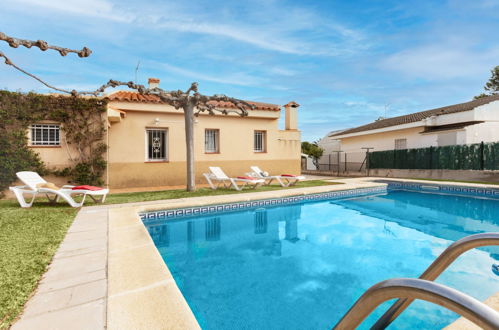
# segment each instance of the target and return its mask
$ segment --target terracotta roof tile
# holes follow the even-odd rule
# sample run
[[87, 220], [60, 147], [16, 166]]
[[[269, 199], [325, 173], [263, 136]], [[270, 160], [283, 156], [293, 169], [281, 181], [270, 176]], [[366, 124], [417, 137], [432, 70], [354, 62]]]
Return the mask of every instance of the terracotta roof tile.
[[[159, 104], [163, 103], [158, 96], [154, 95], [144, 95], [136, 92], [124, 91], [118, 91], [106, 96], [109, 101], [129, 102], [144, 103], [154, 103]], [[280, 105], [250, 101], [246, 101], [250, 104], [255, 105], [257, 110], [280, 111]], [[215, 105], [220, 108], [235, 108], [234, 104], [230, 102], [223, 102], [210, 101], [210, 103]]]
[[108, 101], [134, 102], [145, 103], [162, 103], [158, 96], [152, 95], [143, 95], [135, 92], [125, 91], [117, 91], [107, 96]]
[[417, 122], [429, 117], [454, 113], [468, 111], [491, 102], [499, 100], [499, 95], [493, 95], [487, 97], [481, 98], [468, 102], [444, 107], [423, 111], [401, 116], [394, 117], [380, 120], [364, 125], [346, 130], [329, 136], [336, 136], [366, 131], [400, 125]]

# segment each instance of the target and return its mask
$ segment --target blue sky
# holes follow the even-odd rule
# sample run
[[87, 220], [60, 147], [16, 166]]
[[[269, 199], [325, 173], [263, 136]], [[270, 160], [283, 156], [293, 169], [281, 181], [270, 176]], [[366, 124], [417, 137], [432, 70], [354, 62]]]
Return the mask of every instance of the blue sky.
[[[292, 100], [301, 104], [299, 125], [305, 140], [317, 140], [332, 130], [362, 125], [384, 115], [393, 116], [466, 101], [481, 92], [492, 67], [499, 64], [499, 0], [401, 1], [290, 1], [268, 0], [246, 1], [201, 1], [29, 0], [2, 0], [0, 31], [19, 38], [43, 39], [53, 44], [80, 49], [83, 45], [91, 48], [94, 54], [82, 60], [73, 54], [63, 58], [54, 52], [42, 52], [35, 49], [13, 49], [3, 42], [0, 49], [19, 65], [59, 87], [92, 90], [111, 78], [126, 81], [135, 79], [135, 68], [139, 60], [138, 83], [146, 83], [148, 77], [159, 77], [164, 89], [185, 89], [194, 81], [198, 81], [203, 94], [221, 93], [244, 99], [282, 104]], [[0, 89], [47, 92], [40, 84], [4, 65], [0, 65]]]

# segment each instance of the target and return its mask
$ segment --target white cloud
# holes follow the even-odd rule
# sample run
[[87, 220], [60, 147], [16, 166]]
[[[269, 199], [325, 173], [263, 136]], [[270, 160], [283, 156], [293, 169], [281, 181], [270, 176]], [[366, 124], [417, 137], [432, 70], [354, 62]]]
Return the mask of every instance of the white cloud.
[[465, 47], [452, 44], [431, 44], [401, 51], [388, 57], [381, 62], [381, 67], [385, 69], [399, 72], [411, 78], [420, 78], [428, 80], [443, 80], [457, 78], [468, 78], [473, 76], [480, 72], [488, 72], [490, 68], [497, 64], [497, 59], [499, 56], [499, 47], [487, 49], [474, 49], [470, 47]]
[[298, 73], [297, 72], [293, 70], [282, 67], [269, 67], [271, 68], [266, 68], [269, 73], [270, 71], [270, 73], [282, 76], [293, 76]]
[[[219, 16], [221, 9], [211, 12], [201, 13], [178, 4], [150, 4], [142, 2], [138, 4], [126, 4], [122, 2], [113, 3], [107, 0], [5, 0], [11, 7], [30, 6], [36, 6], [38, 10], [44, 10], [50, 13], [56, 11], [75, 16], [90, 17], [118, 23], [128, 23], [147, 30], [157, 30], [174, 31], [222, 37], [255, 46], [262, 49], [289, 54], [331, 56], [351, 53], [365, 48], [367, 44], [360, 42], [364, 39], [361, 33], [304, 8], [297, 7], [284, 9], [282, 4], [269, 4], [263, 12], [261, 8], [255, 7], [250, 8], [242, 21], [241, 13], [229, 12], [223, 20]], [[307, 40], [307, 34], [312, 30], [314, 42]], [[283, 18], [282, 11], [287, 11]], [[321, 37], [329, 40], [320, 41]]]
[[202, 80], [219, 83], [225, 84], [245, 86], [251, 86], [258, 85], [262, 83], [261, 79], [247, 75], [243, 73], [231, 74], [225, 74], [221, 73], [218, 75], [211, 75], [200, 72], [190, 70], [176, 66], [171, 65], [166, 63], [156, 63], [155, 69], [163, 69], [170, 72], [178, 74], [185, 77], [191, 78], [197, 80]]
[[[281, 38], [272, 37], [256, 29], [243, 28], [238, 26], [225, 24], [187, 21], [177, 19], [164, 19], [159, 23], [154, 26], [155, 28], [202, 34], [206, 34], [225, 37], [253, 45], [264, 49], [277, 51], [285, 53], [296, 54], [316, 53], [307, 49], [308, 47], [301, 44], [294, 40], [288, 40]], [[321, 54], [320, 50], [317, 54]]]
[[[348, 101], [344, 102], [344, 104], [349, 107], [356, 108], [360, 108], [378, 111], [383, 110], [385, 109], [385, 105], [381, 105], [364, 101]], [[389, 106], [387, 105], [386, 105], [387, 107]]]
[[131, 22], [135, 17], [135, 15], [129, 12], [122, 11], [115, 7], [111, 2], [104, 0], [52, 0], [48, 1], [42, 0], [6, 0], [4, 1], [14, 3], [16, 6], [23, 5], [35, 6], [47, 10], [64, 12], [69, 14], [107, 19], [112, 21], [123, 22]]

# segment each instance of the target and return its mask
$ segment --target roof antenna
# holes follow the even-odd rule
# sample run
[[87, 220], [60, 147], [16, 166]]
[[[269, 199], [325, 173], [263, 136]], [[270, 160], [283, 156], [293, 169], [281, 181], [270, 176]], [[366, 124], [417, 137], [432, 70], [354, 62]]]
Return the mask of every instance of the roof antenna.
[[384, 118], [387, 118], [387, 115], [390, 104], [385, 104], [384, 107]]
[[136, 67], [135, 70], [135, 84], [137, 84], [137, 75], [139, 68], [140, 64], [140, 60], [139, 59]]

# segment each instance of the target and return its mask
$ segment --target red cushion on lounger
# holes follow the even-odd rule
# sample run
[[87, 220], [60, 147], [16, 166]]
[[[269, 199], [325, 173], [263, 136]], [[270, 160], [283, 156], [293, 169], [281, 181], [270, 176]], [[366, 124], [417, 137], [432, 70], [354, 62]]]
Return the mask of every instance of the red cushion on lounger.
[[282, 177], [296, 177], [296, 175], [286, 174], [281, 174]]
[[71, 189], [74, 190], [85, 190], [96, 191], [104, 189], [99, 187], [87, 185], [82, 185], [80, 186], [76, 186]]
[[256, 180], [256, 178], [247, 176], [239, 176], [236, 178], [240, 179], [247, 180]]

